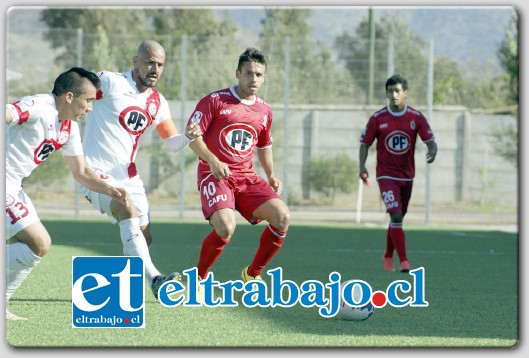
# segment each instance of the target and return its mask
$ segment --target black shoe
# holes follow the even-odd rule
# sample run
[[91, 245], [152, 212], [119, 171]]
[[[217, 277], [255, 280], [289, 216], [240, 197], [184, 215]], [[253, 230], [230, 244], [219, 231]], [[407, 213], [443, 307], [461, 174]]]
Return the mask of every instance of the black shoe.
[[162, 274], [157, 276], [152, 280], [151, 287], [153, 293], [156, 299], [158, 299], [158, 292], [162, 284], [168, 281], [181, 281], [181, 274], [178, 272], [174, 272], [168, 275], [164, 275]]

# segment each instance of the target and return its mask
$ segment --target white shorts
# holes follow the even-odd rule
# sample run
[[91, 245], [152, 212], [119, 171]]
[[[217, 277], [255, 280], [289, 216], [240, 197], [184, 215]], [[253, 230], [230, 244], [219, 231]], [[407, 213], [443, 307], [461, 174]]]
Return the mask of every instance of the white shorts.
[[[139, 218], [141, 226], [147, 225], [150, 221], [150, 210], [143, 183], [139, 176], [136, 176], [130, 179], [118, 180], [109, 175], [98, 170], [95, 170], [96, 174], [98, 174], [100, 178], [112, 186], [125, 189], [135, 205]], [[117, 223], [117, 221], [112, 214], [110, 207], [111, 197], [107, 195], [92, 191], [81, 185], [80, 186], [80, 192], [92, 205], [95, 208], [99, 211], [108, 215], [111, 219], [113, 223]]]
[[10, 239], [18, 233], [32, 224], [41, 221], [31, 200], [23, 190], [17, 191], [6, 191], [6, 241]]

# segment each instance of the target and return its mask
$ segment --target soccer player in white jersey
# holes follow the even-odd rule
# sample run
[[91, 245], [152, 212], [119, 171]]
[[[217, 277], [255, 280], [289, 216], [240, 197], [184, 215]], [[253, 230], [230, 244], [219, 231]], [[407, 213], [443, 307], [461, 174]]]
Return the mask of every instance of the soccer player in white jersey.
[[153, 40], [141, 43], [133, 60], [133, 70], [123, 73], [103, 71], [98, 73], [101, 83], [93, 109], [88, 118], [83, 143], [85, 153], [89, 166], [99, 174], [101, 179], [126, 189], [130, 197], [128, 206], [106, 195], [95, 192], [89, 188], [82, 188], [81, 193], [97, 210], [108, 215], [114, 223], [119, 223], [120, 234], [124, 247], [124, 255], [141, 256], [144, 260], [146, 276], [151, 284], [153, 294], [157, 297], [159, 285], [168, 280], [179, 280], [181, 275], [177, 272], [166, 275], [161, 274], [152, 262], [148, 246], [152, 241], [149, 227], [150, 212], [143, 182], [137, 172], [135, 162], [136, 154], [143, 139], [155, 128], [171, 151], [180, 151], [202, 133], [197, 125], [186, 126], [185, 134], [179, 134], [172, 120], [168, 103], [164, 96], [154, 88], [163, 72], [165, 61], [165, 52], [162, 46]]
[[51, 247], [51, 237], [40, 220], [34, 206], [22, 187], [22, 180], [30, 176], [33, 170], [56, 150], [61, 149], [65, 159], [75, 179], [95, 192], [102, 193], [126, 205], [127, 195], [125, 190], [111, 186], [103, 181], [87, 166], [83, 153], [78, 123], [92, 108], [100, 82], [96, 74], [81, 68], [73, 68], [57, 76], [52, 93], [27, 96], [6, 106], [7, 143], [6, 152], [6, 211], [7, 277], [6, 298], [6, 320], [26, 320], [7, 310], [7, 306], [11, 297]]

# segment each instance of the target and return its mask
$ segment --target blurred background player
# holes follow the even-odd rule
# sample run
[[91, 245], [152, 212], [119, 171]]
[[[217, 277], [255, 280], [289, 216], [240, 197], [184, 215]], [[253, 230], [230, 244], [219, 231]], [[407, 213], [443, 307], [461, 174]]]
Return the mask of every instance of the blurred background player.
[[74, 178], [92, 191], [105, 194], [125, 206], [127, 198], [126, 191], [111, 186], [103, 181], [87, 166], [83, 153], [79, 128], [77, 122], [91, 110], [100, 83], [97, 75], [82, 68], [72, 68], [58, 76], [55, 81], [52, 93], [27, 96], [6, 106], [7, 143], [6, 152], [6, 212], [7, 274], [6, 297], [6, 320], [26, 320], [8, 311], [7, 306], [11, 297], [51, 247], [51, 237], [41, 222], [31, 200], [22, 189], [22, 181], [26, 178], [45, 160], [54, 152], [61, 149]]
[[[197, 267], [200, 278], [204, 279], [234, 233], [236, 225], [235, 209], [251, 224], [257, 224], [264, 219], [269, 223], [262, 233], [256, 254], [249, 266], [244, 268], [241, 275], [244, 282], [251, 280], [262, 280], [261, 273], [281, 247], [287, 232], [290, 218], [289, 210], [280, 198], [282, 182], [275, 176], [273, 160], [271, 128], [272, 122], [272, 112], [270, 107], [265, 101], [258, 97], [257, 93], [264, 82], [267, 65], [267, 56], [255, 48], [249, 48], [240, 55], [235, 74], [239, 84], [212, 93], [201, 99], [190, 118], [188, 123], [198, 123], [204, 136], [196, 139], [189, 147], [199, 156], [197, 183], [201, 198], [203, 214], [214, 229], [203, 241]], [[254, 157], [256, 149], [260, 163], [267, 177], [267, 181], [254, 172], [252, 161]]]
[[81, 193], [97, 210], [108, 215], [114, 223], [118, 222], [124, 255], [139, 256], [143, 258], [147, 280], [151, 283], [153, 294], [157, 297], [159, 285], [168, 280], [180, 279], [180, 275], [177, 271], [167, 275], [162, 275], [152, 262], [148, 246], [152, 241], [150, 230], [150, 210], [143, 182], [136, 169], [135, 158], [141, 142], [154, 128], [170, 150], [175, 152], [183, 149], [200, 134], [200, 130], [197, 125], [188, 126], [183, 135], [178, 133], [171, 116], [169, 106], [165, 97], [154, 88], [162, 75], [165, 63], [165, 52], [162, 46], [154, 41], [146, 41], [140, 44], [132, 60], [133, 68], [129, 72], [119, 73], [103, 71], [98, 73], [101, 84], [93, 109], [88, 118], [83, 141], [84, 150], [88, 164], [106, 182], [113, 183], [126, 189], [130, 197], [128, 205], [124, 205], [111, 197], [95, 192], [89, 188], [81, 188]]
[[410, 266], [406, 252], [406, 240], [403, 228], [403, 219], [406, 213], [411, 196], [415, 169], [414, 157], [417, 134], [427, 146], [427, 163], [432, 163], [435, 159], [437, 152], [437, 147], [433, 133], [426, 119], [422, 113], [406, 105], [405, 101], [408, 94], [408, 82], [402, 75], [394, 75], [386, 81], [385, 88], [389, 104], [371, 116], [360, 138], [359, 161], [359, 176], [365, 183], [369, 176], [365, 165], [368, 154], [368, 149], [376, 138], [377, 141], [377, 153], [376, 176], [383, 201], [390, 219], [386, 240], [386, 251], [382, 258], [385, 271], [394, 271], [393, 251], [396, 250], [400, 263], [400, 272], [409, 272]]

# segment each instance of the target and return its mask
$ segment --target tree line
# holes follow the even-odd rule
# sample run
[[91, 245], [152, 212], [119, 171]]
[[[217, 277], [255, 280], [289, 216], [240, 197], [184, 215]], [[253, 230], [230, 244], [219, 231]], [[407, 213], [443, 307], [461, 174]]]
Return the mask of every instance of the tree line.
[[[55, 61], [64, 66], [75, 64], [78, 51], [76, 37], [70, 35], [65, 42], [64, 30], [75, 31], [80, 28], [85, 35], [82, 46], [83, 66], [95, 71], [104, 69], [122, 71], [128, 68], [140, 39], [156, 39], [164, 46], [169, 58], [175, 60], [166, 69], [159, 86], [167, 98], [181, 98], [181, 52], [183, 35], [189, 39], [187, 46], [187, 83], [186, 98], [200, 98], [218, 87], [225, 87], [232, 83], [237, 56], [242, 50], [239, 45], [241, 36], [247, 35], [226, 16], [216, 17], [212, 8], [101, 8], [71, 9], [50, 8], [41, 11], [41, 20], [49, 27], [45, 37], [54, 48], [66, 48]], [[354, 33], [345, 32], [330, 43], [323, 44], [311, 39], [309, 19], [311, 8], [272, 8], [266, 10], [257, 42], [254, 47], [259, 47], [269, 55], [271, 63], [263, 94], [269, 103], [282, 103], [287, 95], [291, 103], [316, 104], [365, 104], [369, 59], [369, 24], [367, 16], [359, 25]], [[471, 108], [491, 108], [517, 104], [518, 52], [518, 17], [514, 12], [511, 28], [498, 50], [498, 57], [504, 71], [500, 75], [478, 68], [475, 73], [448, 57], [436, 56], [434, 62], [434, 105], [461, 105]], [[420, 35], [413, 32], [403, 20], [396, 18], [382, 18], [375, 23], [375, 101], [382, 104], [385, 100], [384, 83], [387, 77], [388, 51], [390, 40], [394, 43], [393, 65], [395, 73], [401, 73], [408, 77], [411, 87], [410, 96], [426, 93], [426, 78], [428, 58], [428, 43]], [[289, 59], [289, 92], [285, 95], [285, 61]]]

